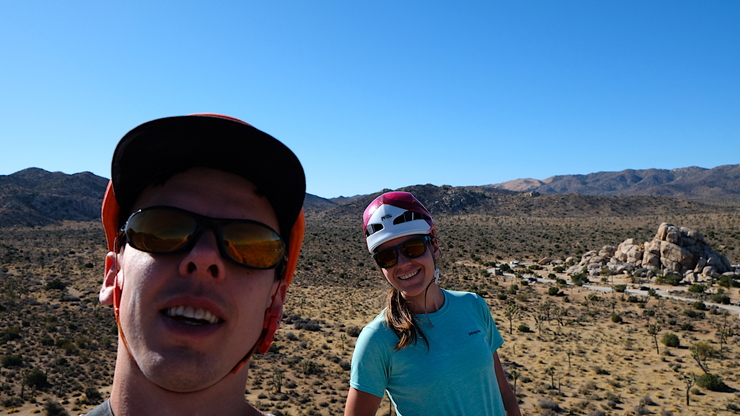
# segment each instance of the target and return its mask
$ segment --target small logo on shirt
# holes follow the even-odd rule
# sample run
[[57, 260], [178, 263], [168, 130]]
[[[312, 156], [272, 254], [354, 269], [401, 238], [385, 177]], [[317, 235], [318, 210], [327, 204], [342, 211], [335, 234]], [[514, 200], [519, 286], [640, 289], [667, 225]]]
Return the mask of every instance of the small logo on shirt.
[[469, 332], [468, 335], [471, 336], [482, 332], [480, 331], [482, 330], [475, 330], [477, 331]]

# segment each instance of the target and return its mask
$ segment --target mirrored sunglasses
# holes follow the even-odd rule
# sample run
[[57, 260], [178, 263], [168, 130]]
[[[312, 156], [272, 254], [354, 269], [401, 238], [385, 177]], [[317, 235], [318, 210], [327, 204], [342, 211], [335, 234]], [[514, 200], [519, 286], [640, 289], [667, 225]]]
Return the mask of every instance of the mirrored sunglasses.
[[204, 230], [212, 230], [215, 234], [219, 251], [222, 256], [241, 266], [253, 269], [273, 269], [286, 259], [285, 244], [277, 232], [267, 225], [257, 221], [237, 219], [219, 219], [196, 214], [179, 208], [164, 206], [155, 206], [139, 210], [130, 216], [121, 231], [129, 245], [138, 250], [154, 254], [174, 254], [189, 251], [194, 247]]
[[427, 248], [427, 244], [430, 239], [428, 235], [411, 238], [398, 245], [381, 250], [373, 255], [373, 258], [380, 268], [392, 268], [398, 263], [398, 252], [402, 253], [407, 258], [412, 259], [417, 258], [425, 254]]

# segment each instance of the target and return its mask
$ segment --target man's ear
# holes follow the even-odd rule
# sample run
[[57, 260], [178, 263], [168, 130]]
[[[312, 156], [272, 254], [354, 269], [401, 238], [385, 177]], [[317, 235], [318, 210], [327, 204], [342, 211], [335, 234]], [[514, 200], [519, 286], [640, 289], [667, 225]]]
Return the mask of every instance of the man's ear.
[[119, 269], [118, 254], [114, 252], [109, 252], [106, 257], [105, 264], [105, 273], [104, 278], [99, 295], [99, 300], [101, 304], [108, 305], [113, 305], [113, 295], [115, 287], [118, 283], [118, 278], [117, 280]]

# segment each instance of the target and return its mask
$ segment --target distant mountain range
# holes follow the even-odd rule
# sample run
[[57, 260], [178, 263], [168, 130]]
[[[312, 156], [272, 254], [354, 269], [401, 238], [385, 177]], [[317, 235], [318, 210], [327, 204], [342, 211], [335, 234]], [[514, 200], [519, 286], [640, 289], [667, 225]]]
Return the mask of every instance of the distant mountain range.
[[556, 194], [575, 193], [583, 195], [606, 196], [626, 196], [643, 195], [666, 196], [678, 198], [711, 201], [740, 200], [740, 165], [724, 165], [710, 169], [691, 167], [668, 170], [656, 169], [634, 170], [630, 169], [617, 172], [601, 172], [584, 175], [560, 175], [541, 180], [526, 178], [487, 186], [496, 189], [502, 189], [520, 192], [537, 192], [541, 194]]
[[[592, 173], [587, 175], [570, 175], [554, 176], [545, 180], [521, 179], [490, 185], [462, 187], [420, 185], [404, 188], [415, 193], [433, 212], [449, 214], [495, 212], [505, 215], [535, 215], [566, 216], [594, 214], [605, 215], [638, 215], [659, 210], [677, 210], [707, 209], [701, 202], [719, 203], [740, 203], [740, 165], [726, 165], [710, 169], [695, 167], [667, 170], [655, 169]], [[97, 220], [108, 179], [86, 172], [69, 175], [61, 172], [50, 172], [37, 168], [30, 168], [8, 175], [0, 175], [0, 227], [49, 225], [65, 220], [80, 221]], [[308, 194], [304, 204], [307, 214], [329, 212], [333, 215], [357, 215], [378, 193], [329, 199]], [[543, 198], [522, 198], [522, 196], [535, 196], [541, 194]], [[686, 200], [679, 204], [668, 197]], [[618, 200], [609, 197], [625, 197]]]

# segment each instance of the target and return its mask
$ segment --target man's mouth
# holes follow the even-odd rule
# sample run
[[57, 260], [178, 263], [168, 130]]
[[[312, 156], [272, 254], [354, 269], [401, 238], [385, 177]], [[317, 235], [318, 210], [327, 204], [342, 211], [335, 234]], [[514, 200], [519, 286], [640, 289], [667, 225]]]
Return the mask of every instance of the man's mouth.
[[415, 276], [419, 273], [420, 273], [420, 270], [415, 270], [417, 271], [414, 271], [405, 275], [398, 276], [398, 279], [401, 280], [406, 280], [411, 278]]
[[204, 309], [196, 309], [190, 306], [182, 305], [163, 310], [163, 314], [182, 323], [190, 325], [203, 325], [216, 324], [222, 321], [221, 319], [211, 313], [211, 312]]

